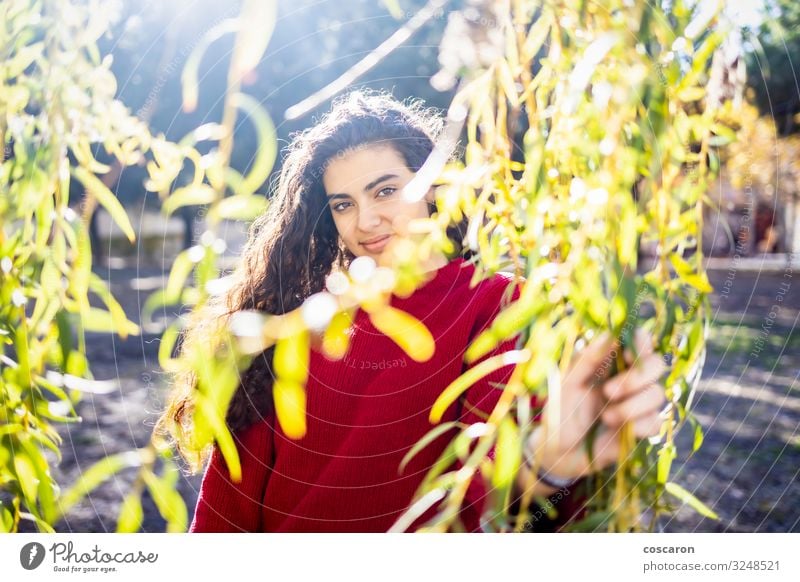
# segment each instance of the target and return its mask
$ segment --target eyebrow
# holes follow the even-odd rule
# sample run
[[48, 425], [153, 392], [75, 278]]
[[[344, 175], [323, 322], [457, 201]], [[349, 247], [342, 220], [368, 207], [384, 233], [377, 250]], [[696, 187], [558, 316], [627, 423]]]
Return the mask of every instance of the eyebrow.
[[[392, 179], [398, 178], [398, 176], [394, 174], [386, 174], [374, 180], [365, 186], [364, 192], [367, 192], [379, 184], [385, 181]], [[349, 194], [336, 193], [328, 196], [328, 201], [339, 198], [344, 198], [349, 197]]]

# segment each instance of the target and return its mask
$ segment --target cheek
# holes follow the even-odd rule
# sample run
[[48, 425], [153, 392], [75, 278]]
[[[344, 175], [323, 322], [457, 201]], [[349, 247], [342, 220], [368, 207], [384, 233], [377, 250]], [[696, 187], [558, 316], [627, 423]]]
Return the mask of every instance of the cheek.
[[346, 239], [349, 237], [349, 233], [353, 230], [355, 222], [354, 218], [352, 217], [352, 213], [338, 214], [332, 211], [333, 222], [338, 233], [341, 238]]
[[385, 209], [385, 214], [390, 221], [398, 217], [402, 217], [406, 219], [425, 218], [429, 217], [428, 206], [424, 200], [419, 202], [409, 203], [398, 199], [387, 202]]

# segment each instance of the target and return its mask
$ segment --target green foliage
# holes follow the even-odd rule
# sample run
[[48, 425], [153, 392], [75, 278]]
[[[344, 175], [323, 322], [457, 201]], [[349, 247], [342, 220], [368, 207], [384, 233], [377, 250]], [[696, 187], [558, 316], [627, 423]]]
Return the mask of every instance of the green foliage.
[[[17, 531], [21, 520], [30, 520], [40, 531], [48, 531], [81, 498], [118, 471], [133, 467], [138, 470], [136, 482], [147, 485], [172, 530], [186, 529], [186, 507], [174, 491], [176, 472], [169, 457], [159, 458], [153, 445], [102, 460], [84, 473], [83, 477], [63, 494], [51, 472], [52, 459], [60, 459], [58, 424], [81, 421], [75, 409], [83, 393], [103, 389], [107, 383], [94, 381], [86, 354], [86, 331], [116, 333], [123, 337], [140, 333], [137, 325], [129, 321], [103, 280], [93, 273], [87, 221], [98, 204], [102, 206], [133, 243], [135, 234], [122, 206], [102, 178], [111, 169], [94, 157], [100, 148], [122, 165], [134, 164], [150, 151], [161, 164], [155, 168], [174, 177], [176, 169], [164, 161], [164, 153], [177, 147], [152, 134], [116, 97], [116, 81], [110, 70], [111, 58], [101, 56], [96, 42], [111, 26], [105, 11], [67, 0], [11, 0], [0, 4], [0, 53], [0, 128], [4, 149], [0, 180], [0, 343], [0, 531]], [[140, 485], [136, 485], [124, 504], [119, 523], [122, 530], [137, 530], [141, 521]], [[86, 195], [78, 213], [70, 207], [70, 187], [73, 179], [84, 187]], [[93, 294], [105, 307], [89, 304]]]
[[798, 124], [797, 114], [800, 114], [800, 94], [798, 94], [797, 81], [800, 70], [796, 55], [800, 53], [800, 6], [791, 0], [767, 0], [764, 4], [766, 19], [756, 30], [751, 30], [748, 38], [755, 44], [754, 50], [748, 53], [748, 67], [757, 104], [763, 115], [773, 117], [780, 134], [796, 133]]
[[[496, 444], [498, 455], [488, 472], [485, 458], [468, 458], [464, 470], [483, 475], [492, 494], [490, 527], [503, 531], [520, 527], [526, 516], [509, 520], [508, 472], [515, 466], [503, 452], [515, 445], [518, 458], [533, 426], [523, 420], [521, 402], [557, 387], [575, 348], [606, 329], [630, 349], [635, 328], [650, 330], [656, 339], [655, 349], [671, 356], [671, 371], [663, 384], [672, 409], [658, 440], [636, 443], [630, 426], [625, 426], [618, 465], [593, 477], [587, 521], [575, 525], [576, 530], [602, 528], [611, 531], [639, 530], [642, 507], [652, 508], [655, 517], [668, 506], [661, 499], [665, 490], [709, 516], [714, 513], [667, 479], [675, 452], [674, 435], [689, 415], [689, 404], [704, 359], [710, 285], [701, 263], [702, 197], [717, 167], [711, 149], [720, 136], [736, 137], [717, 122], [722, 91], [722, 60], [714, 58], [726, 41], [714, 10], [681, 2], [659, 5], [645, 2], [625, 3], [611, 0], [600, 3], [519, 2], [508, 16], [487, 7], [486, 21], [499, 22], [506, 42], [496, 48], [497, 60], [448, 71], [463, 80], [455, 103], [466, 111], [466, 161], [444, 168], [445, 185], [439, 188], [439, 225], [466, 215], [471, 218], [469, 246], [480, 255], [476, 265], [484, 274], [509, 269], [523, 279], [522, 294], [467, 351], [467, 360], [474, 360], [519, 333], [519, 349], [533, 355], [519, 360], [483, 438]], [[438, 515], [425, 527], [436, 532], [457, 527], [453, 519], [465, 493], [462, 486], [450, 487]], [[524, 118], [524, 160], [509, 160], [518, 119]], [[648, 271], [638, 265], [639, 248], [646, 245], [655, 248], [658, 258]], [[420, 497], [446, 486], [450, 477], [446, 472], [419, 491]], [[476, 33], [471, 41], [479, 46], [491, 44], [492, 35]], [[444, 391], [461, 390], [473, 368]], [[624, 369], [623, 360], [611, 361], [610, 374]], [[441, 62], [458, 63], [456, 55], [448, 55]], [[702, 443], [702, 432], [696, 427], [695, 445]]]
[[[223, 20], [204, 34], [189, 57], [181, 77], [184, 109], [190, 111], [196, 107], [199, 96], [198, 68], [204, 55], [211, 45], [227, 35], [235, 35], [234, 54], [229, 68], [221, 123], [209, 123], [192, 131], [180, 141], [176, 150], [166, 152], [164, 164], [154, 168], [163, 177], [148, 186], [162, 195], [164, 213], [169, 214], [184, 206], [207, 206], [208, 229], [200, 235], [200, 243], [181, 253], [174, 262], [165, 288], [151, 295], [144, 306], [144, 317], [149, 318], [155, 311], [168, 305], [183, 304], [200, 311], [212, 295], [230, 284], [230, 277], [223, 277], [220, 260], [226, 246], [217, 233], [223, 220], [252, 220], [263, 212], [267, 204], [265, 196], [256, 192], [263, 187], [273, 168], [277, 154], [276, 130], [269, 116], [258, 101], [240, 91], [242, 78], [251, 73], [263, 56], [276, 21], [276, 2], [246, 0], [239, 16]], [[190, 376], [196, 389], [192, 396], [192, 431], [190, 443], [178, 443], [196, 453], [217, 443], [234, 479], [238, 479], [241, 471], [235, 444], [225, 422], [226, 411], [239, 383], [239, 371], [249, 364], [249, 356], [231, 341], [230, 331], [219, 324], [207, 336], [214, 339], [201, 346], [184, 346], [178, 358], [172, 355], [184, 322], [178, 319], [165, 331], [159, 353], [160, 366], [179, 377]], [[252, 123], [257, 139], [255, 158], [245, 174], [231, 167], [234, 133], [240, 111]], [[281, 405], [291, 408], [302, 405], [302, 390], [296, 378], [284, 378], [277, 392]], [[169, 162], [177, 159], [177, 171], [186, 159], [195, 167], [192, 183], [169, 193], [169, 185], [177, 174], [175, 162]], [[194, 148], [201, 142], [211, 150], [200, 159]], [[304, 430], [304, 424], [294, 423], [288, 433], [301, 435]]]
[[[85, 348], [86, 331], [139, 334], [138, 326], [129, 321], [102, 279], [92, 272], [88, 221], [97, 204], [102, 205], [132, 243], [136, 237], [123, 207], [102, 178], [111, 168], [97, 161], [95, 151], [101, 147], [121, 165], [136, 163], [146, 156], [148, 189], [160, 193], [166, 215], [186, 205], [206, 205], [211, 231], [203, 233], [200, 244], [182, 253], [176, 260], [165, 289], [147, 300], [145, 315], [169, 304], [202, 305], [220, 279], [219, 256], [225, 249], [215, 231], [222, 220], [250, 220], [264, 211], [266, 198], [255, 193], [269, 177], [277, 154], [274, 124], [258, 102], [238, 91], [241, 78], [260, 61], [275, 19], [275, 2], [247, 1], [240, 17], [230, 19], [209, 33], [205, 47], [223, 32], [236, 32], [237, 39], [222, 123], [202, 125], [176, 144], [156, 136], [116, 98], [116, 80], [110, 71], [111, 57], [102, 58], [96, 42], [111, 27], [103, 12], [68, 0], [15, 0], [0, 5], [3, 63], [0, 90], [0, 126], [6, 153], [0, 172], [0, 264], [2, 271], [0, 333], [3, 344], [0, 384], [0, 525], [3, 531], [16, 531], [21, 519], [29, 519], [45, 531], [94, 488], [122, 469], [137, 469], [134, 485], [120, 508], [118, 531], [138, 531], [143, 518], [141, 496], [147, 489], [171, 531], [185, 531], [188, 519], [186, 507], [176, 490], [177, 471], [159, 438], [140, 450], [109, 457], [96, 464], [63, 494], [53, 479], [45, 448], [59, 456], [60, 439], [53, 423], [81, 421], [74, 408], [82, 392], [94, 387]], [[171, 358], [181, 326], [178, 320], [166, 331], [158, 356], [168, 372], [187, 367], [196, 372], [199, 386], [195, 417], [198, 448], [218, 442], [235, 475], [238, 464], [235, 447], [223, 420], [225, 411], [238, 382], [236, 370], [247, 362], [226, 349], [206, 360], [199, 349], [188, 362]], [[242, 174], [229, 167], [237, 111], [242, 111], [252, 122], [261, 145], [248, 171]], [[70, 180], [78, 181], [87, 193], [79, 215], [70, 208]], [[171, 192], [174, 181], [185, 166], [194, 169], [190, 184]], [[190, 68], [184, 78], [187, 107], [198, 90]], [[218, 143], [203, 159], [194, 146], [201, 142]], [[97, 295], [106, 309], [90, 306], [89, 293]]]

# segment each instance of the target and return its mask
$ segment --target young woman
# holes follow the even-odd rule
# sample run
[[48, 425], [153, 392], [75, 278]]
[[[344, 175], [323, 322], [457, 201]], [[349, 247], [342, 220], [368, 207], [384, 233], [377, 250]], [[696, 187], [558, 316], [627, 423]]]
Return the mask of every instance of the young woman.
[[[271, 348], [245, 372], [228, 412], [228, 422], [236, 439], [242, 466], [242, 481], [233, 483], [218, 449], [213, 451], [205, 473], [191, 528], [193, 532], [267, 531], [278, 532], [379, 532], [388, 530], [410, 504], [415, 490], [454, 434], [450, 432], [428, 445], [400, 472], [400, 462], [412, 446], [432, 428], [427, 418], [433, 402], [446, 386], [463, 372], [463, 354], [474, 338], [493, 321], [505, 299], [518, 297], [518, 289], [508, 290], [510, 279], [498, 274], [470, 288], [474, 268], [460, 254], [452, 258], [436, 255], [422, 265], [431, 278], [408, 298], [391, 297], [392, 305], [422, 320], [437, 342], [434, 356], [426, 363], [414, 363], [393, 341], [376, 330], [361, 309], [355, 314], [349, 350], [343, 360], [333, 362], [312, 347], [307, 388], [307, 433], [299, 440], [288, 439], [275, 419], [271, 398]], [[432, 189], [420, 203], [406, 203], [400, 193], [429, 156], [442, 126], [441, 119], [416, 103], [402, 104], [385, 95], [355, 92], [340, 99], [316, 126], [296, 136], [285, 159], [276, 193], [267, 212], [254, 223], [231, 289], [196, 315], [183, 340], [184, 351], [205, 340], [237, 310], [254, 309], [276, 315], [298, 308], [305, 298], [324, 289], [327, 276], [336, 268], [346, 268], [355, 257], [368, 256], [378, 261], [411, 219], [428, 216], [435, 208]], [[639, 351], [645, 365], [634, 367], [596, 387], [595, 373], [616, 347], [605, 337], [596, 338], [582, 351], [563, 381], [559, 438], [545, 442], [536, 494], [548, 495], [615, 461], [618, 451], [618, 429], [625, 421], [633, 421], [637, 437], [644, 438], [658, 433], [664, 396], [656, 382], [665, 369], [662, 359], [653, 354], [646, 336], [638, 334]], [[447, 411], [442, 421], [481, 422], [490, 413], [511, 370], [509, 366], [481, 380]], [[190, 398], [194, 379], [189, 375], [179, 381], [163, 421], [172, 431], [180, 448], [191, 436]], [[474, 479], [459, 517], [465, 531], [480, 531], [480, 519], [488, 492]], [[598, 416], [607, 428], [596, 441], [592, 468], [581, 444]], [[525, 448], [531, 456], [544, 434], [537, 429]], [[514, 341], [507, 341], [486, 357], [514, 349]], [[529, 482], [528, 467], [520, 469], [519, 491]], [[412, 531], [434, 515], [435, 506], [413, 524]], [[453, 232], [453, 242], [460, 251], [460, 234]]]

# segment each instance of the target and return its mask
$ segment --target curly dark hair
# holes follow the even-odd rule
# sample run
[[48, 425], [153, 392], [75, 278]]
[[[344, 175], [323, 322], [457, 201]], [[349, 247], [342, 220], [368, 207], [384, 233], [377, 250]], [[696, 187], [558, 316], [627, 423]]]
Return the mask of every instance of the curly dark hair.
[[[316, 125], [292, 136], [268, 210], [251, 225], [240, 262], [231, 275], [233, 283], [225, 293], [211, 297], [207, 303], [193, 312], [183, 332], [180, 348], [184, 354], [221, 336], [220, 332], [234, 313], [244, 310], [255, 310], [268, 314], [283, 314], [298, 308], [307, 297], [323, 290], [327, 276], [336, 265], [346, 269], [353, 257], [340, 240], [324, 190], [323, 174], [330, 161], [359, 146], [380, 143], [390, 145], [400, 154], [411, 171], [417, 172], [429, 156], [443, 128], [443, 119], [437, 110], [424, 107], [420, 100], [400, 102], [387, 94], [367, 91], [354, 91], [335, 100], [332, 108]], [[239, 431], [262, 419], [272, 408], [273, 348], [269, 348], [254, 358], [248, 369], [244, 372], [227, 412], [226, 420], [231, 431]], [[193, 468], [197, 468], [208, 451], [192, 450], [192, 396], [197, 379], [192, 371], [183, 371], [174, 375], [172, 392], [159, 425], [161, 433], [171, 436], [179, 451]], [[448, 233], [459, 255], [463, 252], [464, 223], [451, 227]]]

